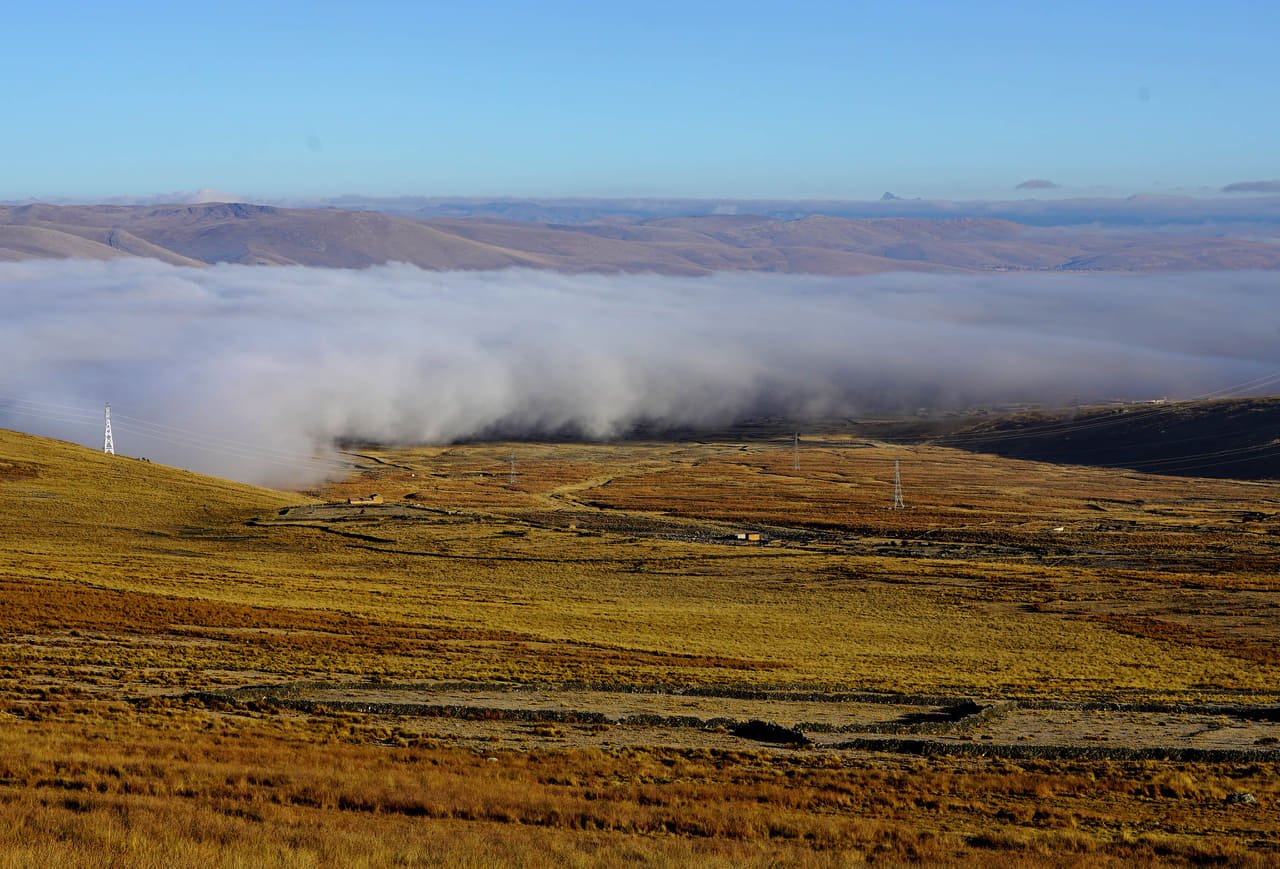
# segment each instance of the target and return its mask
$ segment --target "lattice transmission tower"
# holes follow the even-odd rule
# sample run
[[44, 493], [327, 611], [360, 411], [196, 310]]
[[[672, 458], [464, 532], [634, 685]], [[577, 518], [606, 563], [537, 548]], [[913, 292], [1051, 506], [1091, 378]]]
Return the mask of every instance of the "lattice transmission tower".
[[900, 471], [900, 460], [895, 458], [894, 477], [894, 485], [892, 509], [905, 509], [905, 504], [903, 498]]
[[110, 405], [107, 403], [104, 410], [105, 426], [104, 437], [104, 454], [115, 455], [110, 414]]

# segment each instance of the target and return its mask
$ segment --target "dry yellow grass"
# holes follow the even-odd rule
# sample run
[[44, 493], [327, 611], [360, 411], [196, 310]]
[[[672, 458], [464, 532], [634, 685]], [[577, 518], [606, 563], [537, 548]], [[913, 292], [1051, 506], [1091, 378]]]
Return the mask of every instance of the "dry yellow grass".
[[[1045, 466], [922, 447], [907, 451], [831, 438], [805, 447], [795, 472], [788, 447], [767, 442], [476, 445], [364, 452], [362, 471], [311, 496], [262, 490], [8, 432], [0, 434], [0, 741], [0, 815], [15, 832], [0, 840], [0, 865], [183, 862], [297, 864], [656, 862], [856, 862], [862, 858], [985, 861], [984, 854], [1085, 863], [1220, 860], [1261, 865], [1276, 857], [1275, 764], [1038, 763], [774, 753], [702, 756], [656, 748], [623, 755], [572, 749], [486, 759], [418, 731], [400, 734], [378, 719], [246, 709], [219, 712], [167, 700], [186, 691], [309, 679], [411, 681], [450, 679], [806, 687], [975, 696], [1276, 703], [1280, 662], [1275, 658], [1280, 487]], [[900, 455], [910, 511], [887, 511], [893, 457]], [[379, 491], [389, 505], [328, 509], [321, 502]], [[739, 546], [721, 538], [742, 529], [764, 529], [767, 545]], [[1222, 803], [1233, 790], [1250, 790], [1263, 802], [1255, 811]], [[515, 451], [517, 481], [509, 485], [507, 457]]]
[[1276, 764], [1241, 766], [1099, 762], [1062, 764], [914, 759], [655, 750], [474, 753], [431, 742], [397, 748], [376, 731], [344, 718], [303, 723], [225, 718], [183, 708], [142, 712], [108, 706], [89, 715], [72, 709], [53, 723], [11, 725], [0, 732], [4, 830], [0, 837], [0, 861], [86, 865], [94, 859], [153, 867], [198, 859], [217, 865], [480, 865], [765, 864], [777, 861], [826, 866], [872, 861], [974, 862], [1054, 859], [1094, 866], [1203, 861], [1264, 866], [1275, 850], [1253, 839], [1277, 829], [1273, 811], [1242, 811], [1225, 804], [1223, 796], [1246, 788], [1268, 803], [1277, 798]]
[[[1193, 617], [1184, 636], [1129, 629], [1113, 617], [1150, 604], [1157, 615], [1175, 607], [1206, 609], [1204, 587], [1229, 587], [1257, 606], [1274, 606], [1277, 517], [1245, 522], [1241, 517], [1277, 501], [1276, 485], [1164, 478], [1010, 461], [941, 449], [901, 449], [830, 441], [803, 450], [801, 471], [793, 471], [791, 450], [758, 444], [498, 445], [380, 453], [381, 464], [329, 492], [339, 497], [374, 489], [412, 504], [484, 512], [480, 522], [392, 523], [356, 517], [341, 527], [384, 537], [378, 548], [399, 567], [430, 572], [449, 557], [488, 551], [530, 560], [524, 570], [486, 563], [483, 576], [517, 572], [519, 597], [504, 582], [474, 594], [495, 604], [486, 624], [514, 630], [535, 625], [554, 636], [654, 648], [677, 642], [681, 651], [761, 660], [777, 680], [898, 690], [1200, 693], [1273, 690], [1277, 661], [1264, 655], [1274, 638], [1226, 614], [1212, 624], [1228, 641], [1199, 642]], [[750, 549], [661, 538], [783, 526], [804, 532], [766, 547]], [[909, 511], [887, 510], [895, 456], [904, 456]], [[453, 561], [447, 584], [479, 574], [473, 563]], [[509, 486], [506, 459], [517, 454], [517, 484]], [[538, 557], [558, 561], [554, 572], [537, 568]], [[512, 520], [495, 528], [495, 514]]]

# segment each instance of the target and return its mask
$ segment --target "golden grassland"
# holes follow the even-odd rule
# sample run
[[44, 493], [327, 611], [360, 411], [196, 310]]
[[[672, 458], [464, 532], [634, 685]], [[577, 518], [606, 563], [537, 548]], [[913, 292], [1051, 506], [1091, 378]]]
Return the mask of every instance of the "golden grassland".
[[25, 722], [2, 731], [5, 833], [0, 833], [0, 859], [70, 866], [108, 858], [155, 865], [197, 859], [220, 865], [271, 863], [367, 865], [410, 863], [620, 864], [632, 862], [737, 864], [775, 860], [822, 866], [876, 860], [978, 861], [1055, 858], [1083, 865], [1206, 860], [1265, 866], [1275, 817], [1226, 806], [1222, 795], [1244, 787], [1271, 802], [1278, 796], [1274, 765], [1214, 765], [1099, 762], [1064, 763], [793, 755], [751, 751], [713, 753], [664, 749], [503, 753], [495, 758], [428, 740], [409, 747], [383, 744], [357, 722], [339, 719], [295, 723], [227, 719], [181, 708], [77, 710], [72, 703], [55, 725]]
[[[1279, 698], [1280, 486], [1042, 465], [929, 447], [900, 448], [834, 435], [803, 443], [796, 471], [790, 444], [763, 439], [607, 444], [486, 444], [359, 451], [350, 477], [304, 495], [260, 489], [0, 431], [0, 829], [0, 865], [208, 862], [215, 865], [758, 863], [842, 864], [878, 861], [1127, 863], [1214, 861], [1263, 866], [1277, 859], [1279, 762], [1034, 761], [757, 749], [710, 751], [674, 747], [486, 749], [372, 715], [248, 707], [217, 709], [184, 698], [185, 692], [303, 680], [407, 682], [450, 680], [762, 687], [1068, 700], [1275, 704]], [[888, 510], [894, 458], [900, 458], [909, 510]], [[325, 503], [375, 492], [386, 505], [328, 508]], [[739, 545], [735, 531], [762, 531], [764, 545]], [[1256, 795], [1252, 807], [1223, 802], [1238, 790]]]

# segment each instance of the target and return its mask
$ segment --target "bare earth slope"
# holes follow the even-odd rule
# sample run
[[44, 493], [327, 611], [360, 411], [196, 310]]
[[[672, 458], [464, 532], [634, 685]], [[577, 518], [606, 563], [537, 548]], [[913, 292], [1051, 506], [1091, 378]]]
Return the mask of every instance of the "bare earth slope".
[[1074, 227], [1037, 228], [997, 218], [856, 218], [813, 216], [790, 220], [755, 216], [666, 217], [639, 221], [610, 220], [574, 225], [504, 221], [490, 218], [417, 218], [366, 211], [285, 208], [240, 204], [213, 203], [165, 206], [57, 206], [37, 204], [0, 208], [0, 261], [35, 258], [143, 256], [180, 264], [218, 263], [281, 264], [355, 268], [397, 260], [432, 269], [490, 269], [517, 266], [574, 271], [619, 271], [688, 274], [733, 270], [844, 275], [909, 270], [1049, 270], [1164, 271], [1280, 268], [1280, 246], [1267, 240], [1215, 236], [1167, 235], [1138, 229], [1104, 232]]

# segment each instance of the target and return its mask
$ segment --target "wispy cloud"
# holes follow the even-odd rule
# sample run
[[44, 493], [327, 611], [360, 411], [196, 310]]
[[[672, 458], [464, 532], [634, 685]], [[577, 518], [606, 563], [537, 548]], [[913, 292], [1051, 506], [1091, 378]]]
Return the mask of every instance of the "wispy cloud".
[[[638, 423], [712, 425], [762, 414], [814, 417], [998, 401], [1197, 394], [1280, 368], [1280, 341], [1273, 312], [1280, 274], [1244, 272], [1163, 276], [891, 274], [852, 279], [729, 273], [700, 278], [509, 271], [442, 273], [393, 264], [360, 271], [220, 265], [196, 270], [141, 259], [98, 262], [67, 260], [0, 264], [0, 396], [91, 409], [109, 400], [117, 413], [212, 439], [305, 456], [342, 438], [432, 442], [495, 434], [579, 433], [591, 437], [616, 437]], [[204, 447], [189, 438], [122, 426], [115, 440], [121, 451], [240, 479], [296, 483], [306, 469]], [[0, 424], [96, 445], [101, 422], [74, 423], [24, 416], [0, 399]]]
[[1017, 184], [1015, 189], [1022, 190], [1035, 190], [1060, 189], [1061, 185], [1046, 179], [1032, 178]]
[[1222, 192], [1229, 193], [1280, 193], [1280, 180], [1263, 180], [1259, 181], [1248, 181], [1229, 184], [1222, 188]]
[[51, 196], [7, 201], [2, 204], [20, 205], [35, 202], [70, 205], [83, 204], [134, 205], [146, 206], [151, 205], [185, 204], [190, 205], [220, 202], [241, 203], [268, 204], [263, 198], [206, 187], [195, 190], [165, 192], [140, 196], [125, 195], [100, 198], [69, 197]]

